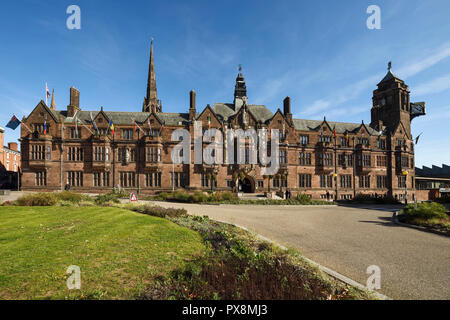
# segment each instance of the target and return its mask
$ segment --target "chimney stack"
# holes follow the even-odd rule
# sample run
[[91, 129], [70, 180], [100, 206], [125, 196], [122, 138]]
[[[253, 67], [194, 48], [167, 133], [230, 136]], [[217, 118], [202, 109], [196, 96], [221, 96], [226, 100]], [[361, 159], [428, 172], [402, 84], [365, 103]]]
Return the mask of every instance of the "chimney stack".
[[18, 151], [18, 144], [14, 142], [10, 142], [9, 141], [8, 146], [9, 149], [14, 151]]
[[79, 103], [80, 93], [75, 87], [71, 87], [70, 90], [70, 103], [68, 107], [67, 108], [67, 116], [69, 117], [73, 117], [76, 111], [81, 111]]
[[291, 125], [293, 124], [293, 120], [291, 110], [291, 104], [290, 97], [288, 96], [284, 99], [283, 103], [284, 109], [284, 114], [287, 120]]
[[194, 90], [191, 90], [190, 93], [190, 101], [189, 116], [189, 120], [194, 120], [196, 115], [196, 94]]

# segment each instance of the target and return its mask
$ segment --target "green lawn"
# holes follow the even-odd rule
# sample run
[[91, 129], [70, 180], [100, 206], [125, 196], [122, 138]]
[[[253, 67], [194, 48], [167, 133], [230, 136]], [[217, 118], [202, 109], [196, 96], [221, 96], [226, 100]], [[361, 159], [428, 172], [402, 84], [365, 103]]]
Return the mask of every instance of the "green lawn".
[[[205, 249], [200, 235], [193, 231], [179, 226], [167, 220], [112, 207], [0, 207], [0, 299], [83, 299], [133, 299], [152, 283], [154, 278], [166, 273], [203, 254]], [[66, 284], [66, 268], [72, 264], [81, 267], [81, 290], [68, 290]]]

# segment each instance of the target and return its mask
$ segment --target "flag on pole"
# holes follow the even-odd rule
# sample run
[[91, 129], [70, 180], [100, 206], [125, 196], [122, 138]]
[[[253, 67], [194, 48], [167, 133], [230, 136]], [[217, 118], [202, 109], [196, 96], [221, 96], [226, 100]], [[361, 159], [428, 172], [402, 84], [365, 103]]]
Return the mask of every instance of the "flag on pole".
[[48, 104], [48, 100], [50, 96], [50, 92], [48, 88], [47, 83], [46, 82], [46, 104]]
[[46, 120], [44, 123], [43, 134], [46, 135], [47, 133], [47, 125]]
[[94, 118], [92, 114], [92, 112], [90, 112], [90, 116], [93, 127], [96, 131], [98, 134], [98, 128], [95, 122]]
[[14, 130], [20, 125], [21, 121], [14, 115], [13, 116], [9, 122], [8, 122], [6, 126], [8, 128], [12, 128], [10, 129]]
[[164, 130], [165, 122], [163, 122], [160, 129], [160, 136], [163, 130]]
[[211, 117], [209, 115], [207, 118], [208, 124], [208, 128], [210, 128], [211, 121]]
[[418, 144], [419, 139], [423, 132], [421, 133], [417, 136], [415, 140], [415, 144]]
[[336, 137], [336, 129], [334, 125], [333, 132], [335, 139]]
[[136, 133], [137, 129], [137, 125], [136, 121], [133, 120], [134, 124], [134, 130]]
[[114, 129], [114, 125], [112, 120], [110, 120], [109, 127], [113, 136], [114, 136], [115, 130]]
[[348, 133], [346, 133], [345, 138], [346, 143], [348, 143], [349, 139]]

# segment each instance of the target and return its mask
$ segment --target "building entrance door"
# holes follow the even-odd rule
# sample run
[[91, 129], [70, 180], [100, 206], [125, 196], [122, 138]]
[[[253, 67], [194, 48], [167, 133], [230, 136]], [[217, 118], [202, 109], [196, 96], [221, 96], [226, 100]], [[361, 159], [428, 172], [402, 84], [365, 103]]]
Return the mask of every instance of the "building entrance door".
[[253, 180], [251, 178], [247, 177], [240, 181], [239, 182], [239, 188], [241, 192], [246, 193], [254, 193], [255, 189]]

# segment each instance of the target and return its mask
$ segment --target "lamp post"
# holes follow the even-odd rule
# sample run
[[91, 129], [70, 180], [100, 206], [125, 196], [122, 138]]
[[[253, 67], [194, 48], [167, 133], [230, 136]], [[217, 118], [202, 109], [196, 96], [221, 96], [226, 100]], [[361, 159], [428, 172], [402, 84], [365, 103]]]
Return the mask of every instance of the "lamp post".
[[407, 177], [408, 173], [405, 169], [402, 173], [405, 178], [405, 191], [404, 195], [405, 201], [405, 205], [407, 205]]

